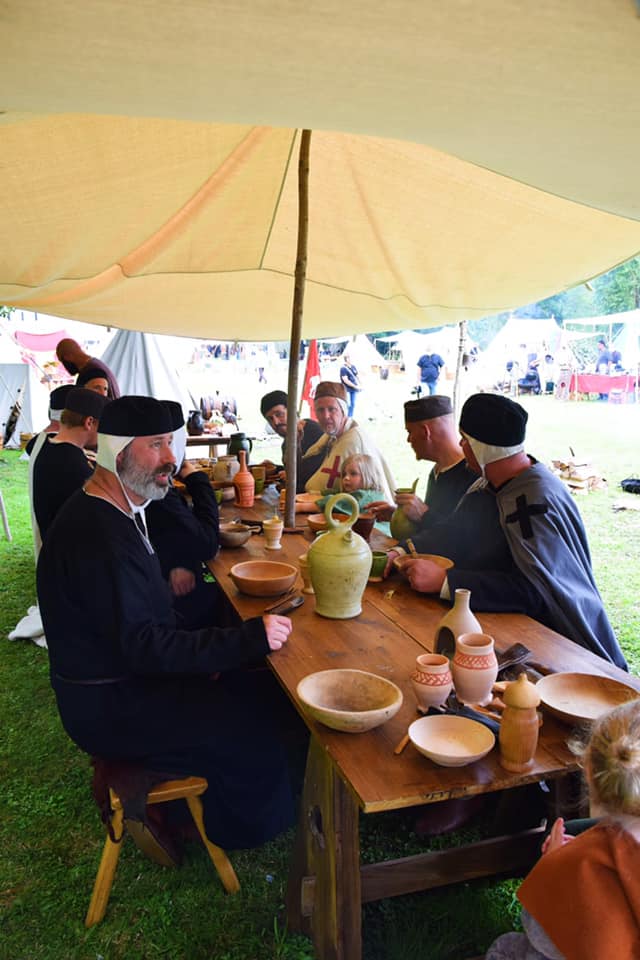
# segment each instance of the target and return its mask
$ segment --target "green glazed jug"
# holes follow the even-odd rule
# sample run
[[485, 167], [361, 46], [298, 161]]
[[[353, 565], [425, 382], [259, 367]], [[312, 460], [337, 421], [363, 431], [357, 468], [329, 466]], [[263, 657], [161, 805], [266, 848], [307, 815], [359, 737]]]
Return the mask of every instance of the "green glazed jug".
[[[405, 540], [416, 532], [417, 527], [407, 516], [402, 508], [397, 507], [392, 514], [390, 522], [390, 530], [391, 536], [399, 541]], [[402, 488], [397, 489], [396, 493], [415, 493], [416, 488], [418, 481], [417, 477], [412, 487]]]
[[231, 455], [236, 455], [243, 449], [246, 453], [246, 458], [247, 464], [249, 464], [250, 458], [250, 453], [252, 450], [252, 440], [242, 432], [231, 434], [227, 452]]
[[[358, 616], [362, 609], [361, 601], [367, 582], [371, 566], [372, 556], [369, 546], [363, 537], [353, 532], [352, 526], [359, 516], [358, 502], [349, 494], [339, 493], [330, 498], [324, 508], [329, 528], [325, 533], [319, 534], [310, 547], [307, 555], [309, 572], [316, 600], [316, 613], [334, 619], [345, 619]], [[349, 505], [352, 513], [345, 521], [335, 520], [331, 512], [338, 502]]]

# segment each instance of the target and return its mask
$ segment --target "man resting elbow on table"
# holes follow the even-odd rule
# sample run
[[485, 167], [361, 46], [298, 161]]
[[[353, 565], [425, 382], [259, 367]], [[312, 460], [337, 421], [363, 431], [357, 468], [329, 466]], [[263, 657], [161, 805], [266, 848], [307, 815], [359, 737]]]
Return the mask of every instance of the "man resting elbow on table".
[[[444, 599], [452, 599], [456, 588], [469, 588], [474, 610], [525, 613], [598, 655], [626, 670], [625, 659], [610, 625], [594, 580], [587, 538], [578, 510], [563, 483], [523, 450], [527, 413], [520, 405], [500, 395], [476, 394], [466, 401], [460, 418], [461, 446], [468, 464], [481, 477], [467, 492], [451, 517], [412, 538], [418, 552], [444, 555], [454, 561], [455, 567], [447, 572], [428, 560], [415, 560], [405, 568], [411, 587], [422, 592], [437, 593]], [[389, 552], [388, 575], [393, 558], [406, 552], [402, 544]]]

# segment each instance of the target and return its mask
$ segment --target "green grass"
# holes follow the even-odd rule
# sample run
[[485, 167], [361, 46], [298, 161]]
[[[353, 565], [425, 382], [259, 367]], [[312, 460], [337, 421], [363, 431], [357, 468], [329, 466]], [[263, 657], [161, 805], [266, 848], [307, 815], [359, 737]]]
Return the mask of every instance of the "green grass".
[[[124, 847], [105, 921], [93, 930], [84, 930], [83, 921], [103, 842], [102, 826], [89, 794], [89, 762], [66, 737], [60, 725], [48, 680], [46, 652], [29, 643], [0, 640], [0, 960], [158, 960], [170, 957], [221, 960], [308, 960], [313, 954], [307, 939], [289, 934], [282, 924], [287, 865], [293, 838], [292, 832], [256, 851], [231, 855], [243, 889], [237, 897], [224, 896], [204, 852], [191, 847], [182, 870], [168, 871], [143, 860], [131, 842]], [[617, 485], [624, 476], [640, 475], [637, 407], [589, 403], [562, 404], [546, 398], [524, 398], [530, 413], [528, 450], [543, 460], [567, 456], [569, 445], [589, 456], [609, 482], [609, 489], [582, 497], [580, 504], [590, 538], [596, 574], [609, 614], [636, 673], [640, 667], [640, 571], [637, 559], [640, 513], [612, 511], [612, 503], [622, 495]], [[517, 925], [516, 881], [482, 882], [370, 904], [363, 911], [365, 960], [458, 960], [481, 953], [496, 935]], [[0, 634], [4, 638], [35, 598], [33, 559], [27, 501], [27, 468], [15, 452], [0, 452], [0, 485], [10, 517], [14, 543], [0, 539], [0, 561], [3, 574]], [[394, 467], [398, 484], [427, 479], [428, 464], [417, 464], [404, 438], [400, 410], [409, 393], [403, 384], [389, 380], [359, 398], [356, 416], [369, 427]], [[397, 856], [426, 849], [413, 833], [410, 813], [363, 818], [363, 860]], [[251, 432], [262, 428], [258, 415], [248, 413], [241, 426]], [[262, 444], [254, 460], [278, 447], [278, 443]]]

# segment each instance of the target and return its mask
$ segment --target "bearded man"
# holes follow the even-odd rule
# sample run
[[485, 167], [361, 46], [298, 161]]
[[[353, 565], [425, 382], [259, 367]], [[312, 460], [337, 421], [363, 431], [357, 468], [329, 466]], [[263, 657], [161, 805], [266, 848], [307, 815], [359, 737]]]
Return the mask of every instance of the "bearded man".
[[383, 491], [386, 502], [392, 501], [395, 484], [390, 468], [374, 442], [360, 425], [348, 415], [348, 403], [346, 387], [341, 383], [325, 381], [318, 384], [314, 397], [314, 408], [317, 419], [324, 432], [322, 437], [307, 450], [302, 460], [303, 467], [307, 460], [323, 455], [319, 466], [306, 482], [306, 490], [310, 492], [319, 490], [326, 495], [341, 492], [341, 467], [345, 459], [355, 454], [367, 454], [373, 458], [384, 481]]
[[247, 685], [234, 683], [232, 671], [284, 646], [292, 629], [289, 618], [274, 616], [255, 617], [234, 628], [177, 629], [169, 591], [147, 532], [144, 506], [165, 496], [174, 467], [170, 411], [162, 402], [147, 397], [123, 397], [106, 406], [100, 421], [96, 471], [83, 489], [72, 496], [55, 517], [40, 555], [37, 573], [38, 597], [49, 648], [51, 679], [63, 725], [71, 738], [87, 753], [135, 761], [148, 769], [167, 774], [204, 776], [210, 785], [203, 798], [205, 827], [210, 840], [226, 848], [255, 846], [274, 836], [291, 823], [292, 805], [283, 750], [269, 729], [270, 714], [246, 694]]

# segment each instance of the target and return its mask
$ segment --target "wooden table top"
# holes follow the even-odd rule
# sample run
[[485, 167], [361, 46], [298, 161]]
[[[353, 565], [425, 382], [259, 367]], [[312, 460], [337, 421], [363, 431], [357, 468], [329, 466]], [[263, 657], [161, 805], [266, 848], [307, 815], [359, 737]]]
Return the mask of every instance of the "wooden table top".
[[[497, 746], [483, 759], [463, 768], [442, 768], [419, 754], [410, 743], [399, 757], [393, 751], [418, 713], [410, 679], [417, 655], [433, 648], [436, 627], [449, 606], [438, 599], [414, 592], [398, 573], [381, 583], [369, 584], [364, 593], [362, 614], [349, 620], [331, 620], [315, 614], [313, 595], [305, 595], [305, 603], [290, 614], [294, 630], [286, 647], [268, 656], [269, 665], [318, 740], [328, 752], [364, 812], [394, 809], [503, 789], [562, 775], [578, 767], [566, 744], [571, 728], [545, 713], [533, 769], [524, 774], [509, 773], [499, 765]], [[311, 672], [339, 667], [363, 669], [391, 679], [403, 690], [404, 702], [397, 715], [377, 729], [358, 735], [335, 732], [308, 718], [296, 696], [297, 683]], [[497, 651], [502, 651], [518, 640], [535, 654], [535, 659], [554, 670], [608, 675], [640, 688], [639, 681], [523, 614], [479, 614], [483, 629], [494, 637]], [[233, 564], [252, 559], [280, 560], [297, 565], [297, 559], [312, 543], [311, 533], [283, 534], [281, 551], [266, 551], [262, 535], [255, 535], [241, 548], [222, 550], [210, 566], [225, 594], [243, 619], [262, 614], [274, 600], [244, 596], [236, 589], [228, 574]], [[261, 519], [266, 512], [260, 503], [249, 509], [223, 504], [223, 516]], [[370, 546], [383, 550], [391, 541], [375, 530]], [[299, 524], [306, 527], [304, 515], [297, 515]]]

